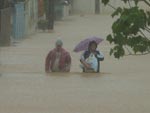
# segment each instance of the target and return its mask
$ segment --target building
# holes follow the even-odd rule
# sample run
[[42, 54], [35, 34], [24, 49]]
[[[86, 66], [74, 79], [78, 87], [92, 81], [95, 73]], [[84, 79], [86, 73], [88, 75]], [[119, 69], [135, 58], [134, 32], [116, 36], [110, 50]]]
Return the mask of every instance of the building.
[[95, 1], [93, 0], [73, 0], [72, 3], [72, 9], [73, 13], [78, 14], [94, 14], [95, 12], [95, 8], [94, 10], [95, 6]]
[[8, 0], [0, 0], [0, 46], [6, 46], [10, 45], [11, 41], [10, 42], [11, 32], [11, 10], [10, 5]]
[[38, 17], [38, 0], [26, 0], [25, 3], [25, 34], [28, 35], [34, 33], [37, 27]]
[[[94, 14], [98, 13], [103, 14], [109, 14], [113, 12], [115, 10], [112, 7], [112, 6], [116, 8], [119, 6], [122, 7], [129, 7], [129, 4], [124, 5], [126, 4], [122, 3], [124, 2], [120, 0], [110, 0], [110, 3], [108, 5], [104, 6], [105, 5], [101, 3], [101, 0], [71, 0], [72, 2], [72, 7], [73, 13], [78, 14]], [[143, 2], [140, 2], [139, 7], [144, 8], [146, 10], [150, 10], [148, 5], [147, 7]], [[134, 4], [135, 3], [131, 2], [131, 5], [134, 6]]]
[[33, 34], [35, 32], [37, 24], [38, 18], [38, 1], [36, 0], [19, 0], [15, 1], [13, 6], [12, 23], [12, 38], [13, 36], [12, 40], [14, 41], [22, 39], [26, 37], [27, 37], [27, 35]]

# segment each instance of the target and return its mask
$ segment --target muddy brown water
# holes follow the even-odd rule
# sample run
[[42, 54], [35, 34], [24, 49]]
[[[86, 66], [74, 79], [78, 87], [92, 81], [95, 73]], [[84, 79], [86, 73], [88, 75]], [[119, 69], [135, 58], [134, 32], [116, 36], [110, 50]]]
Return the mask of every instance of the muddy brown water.
[[[69, 17], [71, 21], [63, 21], [55, 23], [55, 29], [54, 33], [37, 33], [20, 42], [15, 44], [15, 46], [7, 47], [0, 48], [0, 113], [149, 113], [150, 111], [150, 68], [150, 55], [138, 56], [129, 56], [119, 59], [121, 60], [115, 59], [109, 55], [109, 51], [112, 46], [105, 41], [98, 47], [104, 54], [105, 58], [104, 62], [101, 62], [101, 73], [82, 73], [79, 67], [79, 60], [81, 53], [75, 53], [72, 51], [75, 45], [82, 39], [93, 35], [100, 36], [105, 38], [110, 31], [111, 33], [111, 26], [112, 20], [110, 16], [104, 15], [86, 15], [82, 17], [78, 16]], [[64, 42], [64, 47], [71, 53], [72, 59], [72, 67], [70, 73], [52, 73], [46, 74], [44, 71], [44, 66], [45, 58], [49, 50], [53, 48], [57, 37], [61, 37]]]

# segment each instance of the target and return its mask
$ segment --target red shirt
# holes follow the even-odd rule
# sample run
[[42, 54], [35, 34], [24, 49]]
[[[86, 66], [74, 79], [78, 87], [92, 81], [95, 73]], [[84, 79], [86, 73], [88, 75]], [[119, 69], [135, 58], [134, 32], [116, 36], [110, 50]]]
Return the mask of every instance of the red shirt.
[[[71, 57], [69, 53], [70, 52], [68, 52], [64, 49], [62, 47], [60, 52], [61, 54], [59, 62], [59, 67], [58, 67], [60, 71], [65, 72], [69, 72], [70, 70], [70, 66], [69, 68], [67, 67], [71, 65]], [[56, 58], [56, 54], [57, 52], [56, 48], [52, 50], [51, 50], [47, 56], [46, 58], [45, 65], [45, 71], [48, 72], [52, 71], [52, 68], [54, 64]]]

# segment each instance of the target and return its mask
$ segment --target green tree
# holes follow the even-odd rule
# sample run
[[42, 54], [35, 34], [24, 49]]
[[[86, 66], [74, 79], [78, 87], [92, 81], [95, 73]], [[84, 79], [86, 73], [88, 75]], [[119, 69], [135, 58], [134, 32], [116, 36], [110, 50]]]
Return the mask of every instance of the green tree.
[[[103, 3], [106, 5], [108, 5], [115, 9], [111, 16], [116, 18], [115, 22], [112, 25], [112, 33], [107, 36], [107, 40], [112, 44], [113, 42], [114, 46], [110, 51], [110, 55], [112, 55], [112, 54], [117, 58], [123, 57], [125, 55], [127, 50], [129, 54], [127, 55], [133, 55], [142, 54], [142, 55], [150, 53], [150, 11], [146, 11], [138, 6], [139, 3], [142, 2], [150, 8], [150, 0], [121, 0], [125, 3], [124, 4], [128, 5], [128, 8], [124, 8], [120, 7], [114, 8], [110, 3], [109, 4], [110, 0], [102, 0], [102, 4]], [[134, 2], [134, 7], [132, 4], [131, 6], [131, 1]]]

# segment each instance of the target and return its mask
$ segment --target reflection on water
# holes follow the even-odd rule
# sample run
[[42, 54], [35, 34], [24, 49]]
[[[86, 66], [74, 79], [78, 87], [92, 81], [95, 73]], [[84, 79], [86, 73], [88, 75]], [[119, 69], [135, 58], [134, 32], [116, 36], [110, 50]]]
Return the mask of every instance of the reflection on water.
[[104, 75], [109, 75], [110, 73], [103, 72], [99, 73], [90, 73], [76, 72], [71, 72], [67, 73], [63, 72], [50, 72], [52, 73], [47, 73], [44, 75], [51, 76], [56, 76], [60, 77], [58, 76], [63, 77], [76, 76], [86, 77], [90, 78], [91, 77], [100, 77]]
[[13, 72], [15, 73], [6, 73], [0, 74], [0, 76], [1, 78], [3, 74], [3, 77], [8, 77], [6, 78], [12, 77], [10, 78], [15, 78], [20, 77], [18, 78], [25, 77], [30, 77], [43, 78], [47, 77], [50, 78], [48, 77], [53, 78], [59, 78], [61, 81], [61, 78], [70, 78], [77, 79], [82, 77], [87, 78], [95, 78], [99, 77], [108, 76], [111, 74], [109, 73], [103, 73], [105, 72], [101, 73], [91, 73], [75, 72], [64, 73], [56, 72], [47, 73], [43, 72], [39, 73], [40, 72], [36, 73], [38, 72], [20, 72], [22, 73], [18, 72]]

